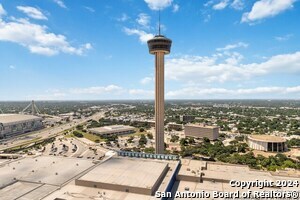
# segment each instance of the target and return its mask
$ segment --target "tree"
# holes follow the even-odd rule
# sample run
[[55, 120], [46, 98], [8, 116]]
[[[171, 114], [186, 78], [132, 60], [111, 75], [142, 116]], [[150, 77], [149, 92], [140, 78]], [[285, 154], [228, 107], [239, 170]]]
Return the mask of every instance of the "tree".
[[141, 134], [141, 136], [139, 140], [139, 145], [141, 146], [145, 146], [143, 145], [147, 144], [147, 139], [144, 134]]
[[236, 141], [240, 141], [240, 142], [244, 141], [245, 137], [242, 135], [240, 136], [236, 136], [235, 139]]
[[83, 129], [83, 125], [77, 125], [76, 128], [78, 130], [82, 130]]
[[185, 138], [182, 138], [180, 141], [180, 145], [182, 146], [186, 146], [188, 143]]
[[127, 141], [127, 143], [132, 143], [134, 138], [135, 137], [131, 136], [130, 137]]
[[146, 130], [144, 128], [140, 128], [139, 130], [140, 132], [144, 132]]
[[145, 148], [144, 151], [146, 153], [154, 153], [155, 151], [156, 150], [152, 147], [148, 147], [150, 148]]
[[149, 139], [153, 139], [153, 135], [150, 133], [148, 133], [147, 136]]
[[190, 144], [194, 144], [195, 142], [194, 138], [193, 137], [189, 137], [188, 140], [189, 145]]
[[210, 143], [210, 139], [206, 137], [204, 137], [203, 140], [205, 143]]
[[83, 134], [81, 132], [77, 131], [73, 131], [73, 135], [77, 137], [82, 138], [83, 136]]
[[174, 143], [175, 142], [179, 141], [179, 136], [175, 135], [173, 135], [172, 134], [171, 139], [170, 141]]

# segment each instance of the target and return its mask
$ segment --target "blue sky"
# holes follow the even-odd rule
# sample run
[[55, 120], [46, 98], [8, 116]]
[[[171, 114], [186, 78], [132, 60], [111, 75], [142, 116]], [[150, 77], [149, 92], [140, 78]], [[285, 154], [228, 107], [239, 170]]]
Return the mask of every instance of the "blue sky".
[[114, 0], [13, 0], [0, 0], [0, 100], [93, 100], [116, 99], [154, 99], [154, 57], [148, 53], [146, 41], [157, 33], [158, 10], [161, 9], [162, 33], [173, 40], [172, 53], [166, 57], [165, 86], [166, 99], [252, 99], [264, 98], [269, 99], [300, 99], [300, 30], [299, 26], [300, 12], [299, 0]]

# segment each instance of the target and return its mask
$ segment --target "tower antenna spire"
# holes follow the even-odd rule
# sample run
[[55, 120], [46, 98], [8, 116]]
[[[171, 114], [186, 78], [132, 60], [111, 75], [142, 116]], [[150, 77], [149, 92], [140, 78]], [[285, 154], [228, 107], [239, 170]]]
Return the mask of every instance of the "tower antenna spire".
[[161, 35], [161, 27], [160, 20], [161, 20], [160, 17], [161, 19], [160, 14], [161, 12], [159, 8], [159, 22], [158, 26], [159, 30], [159, 35]]

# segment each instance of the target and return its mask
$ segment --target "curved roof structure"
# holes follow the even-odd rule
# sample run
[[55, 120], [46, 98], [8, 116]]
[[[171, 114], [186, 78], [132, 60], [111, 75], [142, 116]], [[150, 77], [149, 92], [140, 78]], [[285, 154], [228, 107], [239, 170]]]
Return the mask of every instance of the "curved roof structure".
[[268, 135], [252, 135], [247, 137], [249, 138], [247, 139], [251, 139], [256, 141], [267, 142], [273, 142], [275, 143], [278, 142], [276, 143], [281, 142], [286, 142], [286, 139], [285, 139], [281, 137]]
[[27, 121], [37, 120], [41, 120], [42, 118], [35, 116], [31, 115], [17, 114], [0, 114], [0, 123], [4, 124], [17, 123]]

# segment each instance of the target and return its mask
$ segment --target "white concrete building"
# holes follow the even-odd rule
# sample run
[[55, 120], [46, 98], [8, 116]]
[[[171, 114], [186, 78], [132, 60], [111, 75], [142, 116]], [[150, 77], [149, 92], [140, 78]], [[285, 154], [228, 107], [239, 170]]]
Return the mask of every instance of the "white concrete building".
[[250, 148], [263, 151], [276, 152], [282, 152], [286, 150], [286, 140], [283, 138], [275, 136], [265, 135], [252, 135], [248, 136], [248, 144]]
[[32, 131], [37, 130], [43, 127], [42, 118], [37, 116], [20, 114], [0, 114], [0, 138], [6, 138], [11, 137], [15, 135], [21, 134]]
[[113, 134], [120, 135], [133, 133], [135, 132], [135, 128], [130, 126], [118, 125], [113, 125], [111, 126], [106, 126], [97, 128], [93, 128], [89, 129], [92, 133], [100, 135], [111, 135]]

